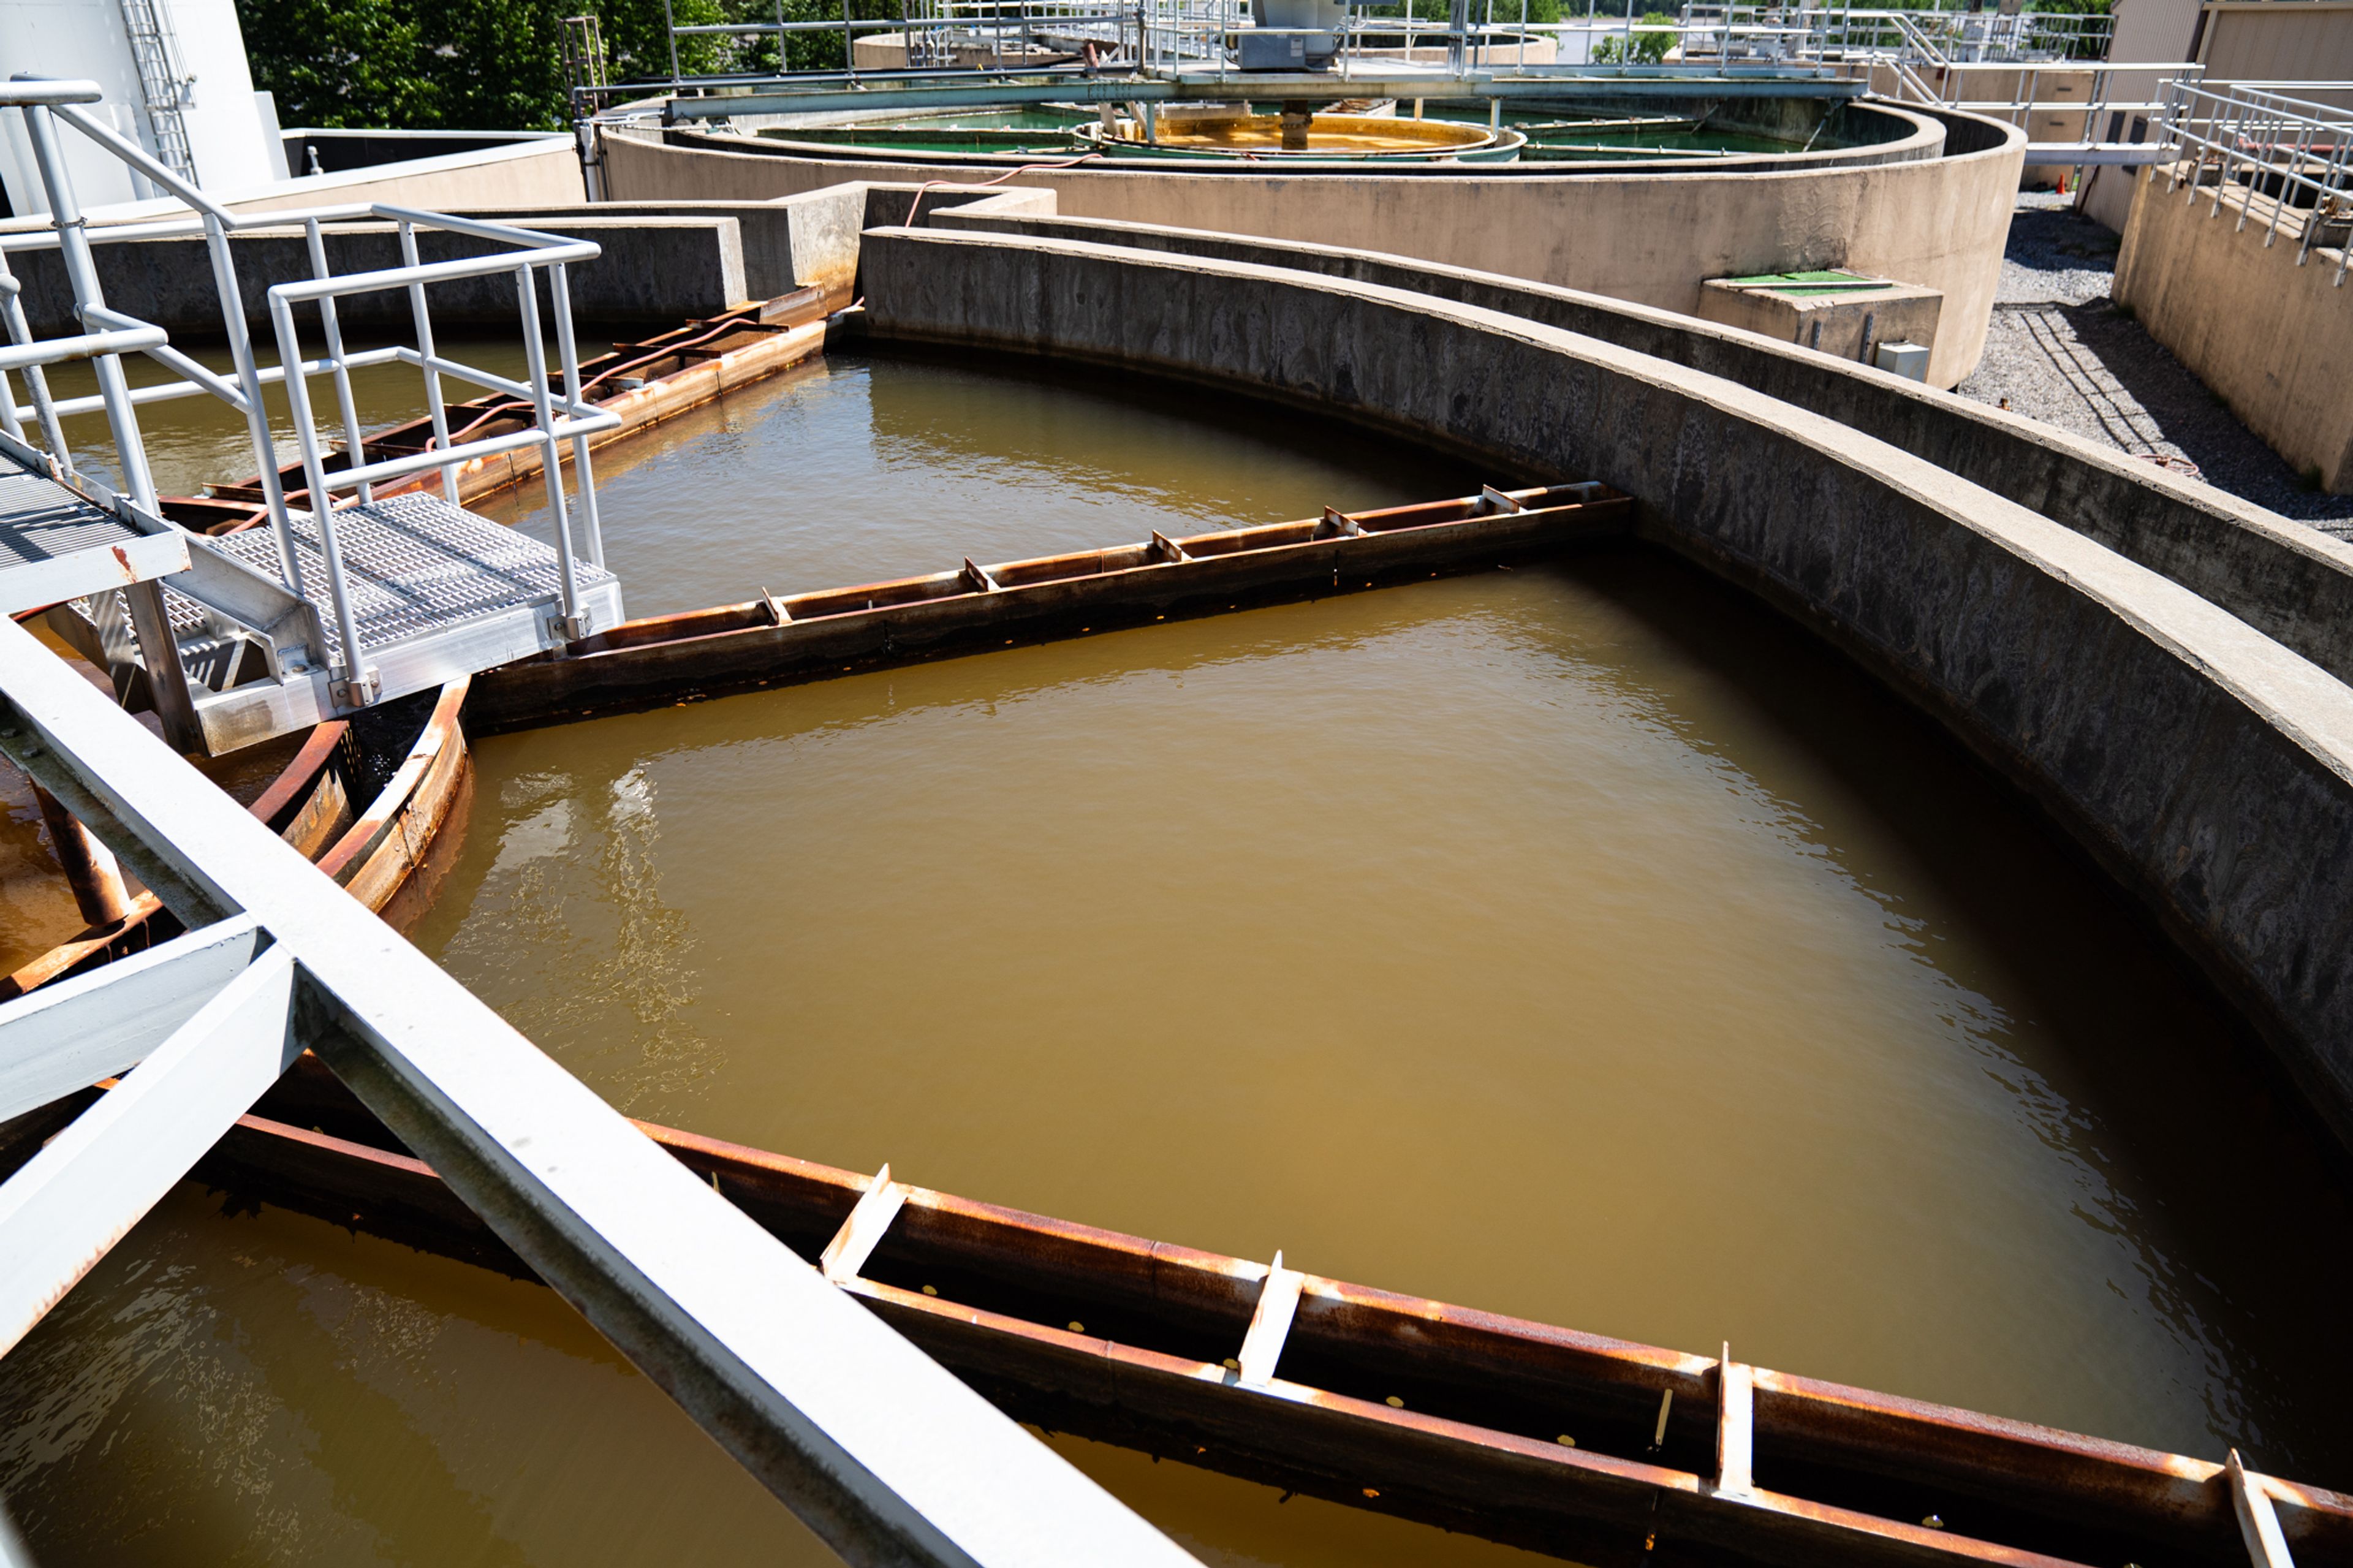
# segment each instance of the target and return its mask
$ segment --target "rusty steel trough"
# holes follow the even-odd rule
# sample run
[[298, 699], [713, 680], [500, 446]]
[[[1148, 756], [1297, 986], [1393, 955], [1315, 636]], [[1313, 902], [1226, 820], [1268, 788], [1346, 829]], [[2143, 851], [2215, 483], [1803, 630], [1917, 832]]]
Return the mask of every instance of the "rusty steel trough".
[[[2226, 1466], [1410, 1297], [1004, 1208], [640, 1122], [648, 1135], [887, 1321], [1019, 1419], [1295, 1490], [1600, 1565], [1647, 1563], [2143, 1564], [2246, 1563]], [[210, 1154], [196, 1173], [238, 1205], [263, 1201], [523, 1279], [530, 1271], [314, 1059], [305, 1058]], [[2251, 1476], [2304, 1568], [2353, 1563], [2353, 1497]], [[1272, 1282], [1296, 1289], [1296, 1316], [1253, 1368], [1254, 1322]]]
[[483, 734], [1034, 638], [1099, 630], [1306, 594], [1331, 593], [1486, 566], [1578, 543], [1630, 538], [1635, 522], [1631, 500], [1598, 483], [1529, 488], [1349, 514], [1327, 508], [1323, 517], [1173, 538], [1155, 532], [1146, 542], [986, 565], [968, 560], [953, 571], [622, 623], [565, 649], [482, 672], [467, 710], [469, 727]]

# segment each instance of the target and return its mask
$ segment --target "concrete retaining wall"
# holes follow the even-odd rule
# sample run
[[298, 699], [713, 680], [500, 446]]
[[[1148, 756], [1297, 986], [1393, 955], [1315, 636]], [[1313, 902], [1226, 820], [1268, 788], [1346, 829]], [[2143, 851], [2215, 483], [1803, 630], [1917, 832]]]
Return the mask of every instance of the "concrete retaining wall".
[[[599, 259], [570, 268], [575, 316], [589, 321], [674, 323], [772, 295], [749, 293], [739, 224], [733, 216], [579, 216], [537, 209], [522, 221], [551, 232], [594, 240], [605, 248]], [[224, 330], [204, 241], [190, 237], [101, 243], [93, 249], [109, 306], [164, 327], [177, 338], [218, 338]], [[305, 241], [300, 227], [240, 230], [230, 240], [248, 321], [257, 331], [269, 331], [266, 290], [271, 284], [311, 276]], [[437, 326], [515, 327], [519, 307], [512, 273], [433, 285], [427, 294]], [[15, 253], [11, 262], [23, 284], [25, 304], [37, 334], [72, 332], [71, 297], [58, 254], [53, 251]], [[401, 258], [393, 225], [348, 226], [325, 237], [330, 266], [340, 275], [397, 266]], [[356, 331], [408, 332], [412, 315], [405, 291], [348, 297], [338, 304], [340, 321]], [[447, 232], [419, 232], [419, 258], [427, 262], [494, 253], [507, 247]]]
[[2174, 582], [1912, 454], [1728, 381], [1513, 316], [1371, 285], [1230, 262], [1056, 240], [902, 229], [866, 235], [862, 271], [871, 330], [888, 337], [1050, 354], [1247, 387], [1290, 403], [1308, 403], [1542, 474], [1602, 479], [1640, 498], [1647, 536], [1759, 593], [1839, 643], [2031, 792], [2147, 903], [2264, 1033], [2284, 1068], [2343, 1142], [2353, 1143], [2353, 689]]
[[[1967, 116], [1914, 116], [1920, 132], [1912, 142], [1838, 154], [1844, 162], [1799, 166], [1625, 173], [1400, 173], [1292, 175], [1160, 170], [1033, 170], [1020, 183], [1055, 192], [1063, 215], [1193, 226], [1394, 254], [1587, 290], [1683, 312], [1695, 312], [1705, 279], [1802, 268], [1843, 266], [1939, 289], [1947, 299], [1928, 375], [1936, 385], [1953, 385], [1977, 366], [1983, 346], [2023, 155], [2022, 133]], [[749, 139], [673, 131], [668, 138], [622, 130], [604, 133], [602, 153], [607, 191], [626, 199], [754, 199], [789, 195], [887, 173], [893, 181], [970, 181], [966, 165], [783, 156]], [[1937, 156], [1948, 139], [1978, 150]], [[1866, 153], [1896, 161], [1856, 163]]]
[[2289, 463], [2334, 493], [2353, 492], [2353, 284], [2336, 286], [2341, 251], [2315, 246], [2301, 267], [2296, 255], [2305, 213], [2292, 207], [2277, 215], [2280, 235], [2266, 246], [2276, 204], [2240, 185], [2223, 185], [2217, 212], [2215, 187], [2169, 189], [2168, 171], [2152, 168], [2137, 183], [2116, 266], [2113, 296]]
[[1395, 257], [1167, 227], [1008, 213], [992, 204], [968, 204], [923, 215], [926, 226], [1029, 234], [1303, 270], [1409, 290], [1520, 316], [1725, 378], [1826, 416], [1896, 447], [2074, 530], [2189, 587], [2342, 679], [2353, 682], [2353, 546], [2233, 497], [2027, 418], [1744, 331], [1597, 296]]

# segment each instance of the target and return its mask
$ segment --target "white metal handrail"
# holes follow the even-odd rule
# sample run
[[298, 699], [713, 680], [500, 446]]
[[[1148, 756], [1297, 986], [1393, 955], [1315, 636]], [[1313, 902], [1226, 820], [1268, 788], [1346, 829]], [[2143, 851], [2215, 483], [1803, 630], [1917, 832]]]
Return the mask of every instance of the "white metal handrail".
[[[601, 254], [595, 242], [384, 203], [242, 215], [229, 211], [79, 107], [99, 98], [94, 83], [20, 78], [0, 86], [0, 105], [22, 110], [51, 208], [49, 227], [0, 237], [0, 279], [13, 284], [6, 254], [55, 248], [62, 258], [79, 316], [100, 332], [36, 343], [14, 287], [0, 289], [10, 346], [0, 360], [0, 425], [19, 437], [24, 417], [35, 418], [61, 472], [74, 471], [60, 420], [90, 412], [108, 415], [131, 502], [151, 516], [161, 515], [134, 414], [140, 405], [201, 394], [220, 399], [245, 416], [283, 581], [298, 595], [308, 593], [262, 394], [266, 385], [285, 385], [341, 652], [335, 695], [347, 705], [364, 705], [377, 691], [336, 537], [335, 496], [349, 491], [364, 506], [382, 482], [438, 469], [444, 498], [458, 502], [460, 469], [469, 462], [534, 446], [542, 448], [549, 504], [556, 524], [560, 607], [566, 636], [587, 633], [575, 567], [574, 515], [560, 470], [566, 447], [578, 480], [579, 558], [603, 566], [602, 531], [590, 466], [589, 439], [620, 422], [583, 399], [567, 268]], [[106, 306], [90, 256], [92, 244], [201, 235], [207, 245], [234, 369], [223, 376], [170, 347], [160, 330]], [[431, 284], [512, 274], [530, 374], [522, 384], [462, 363], [436, 350], [425, 290]], [[54, 122], [64, 121], [194, 209], [196, 216], [90, 230], [82, 218], [56, 146]], [[435, 437], [424, 457], [367, 463], [350, 372], [367, 365], [406, 361], [421, 370]], [[271, 287], [265, 301], [280, 347], [279, 367], [257, 364], [227, 239], [232, 232], [301, 226], [313, 277]], [[444, 374], [486, 386], [528, 405], [530, 430], [459, 441], [452, 438], [439, 386]], [[345, 346], [335, 302], [358, 294], [406, 292], [417, 346], [353, 351]], [[364, 221], [394, 224], [404, 264], [357, 274], [333, 275], [326, 254], [327, 226]], [[100, 388], [94, 397], [54, 400], [37, 366], [79, 356], [96, 360]], [[416, 236], [426, 229], [461, 235], [512, 247], [490, 256], [422, 263]], [[343, 467], [330, 468], [308, 384], [321, 374], [331, 379], [344, 451]], [[132, 390], [119, 365], [121, 352], [145, 352], [179, 379]], [[564, 392], [550, 392], [538, 274], [545, 273]], [[326, 343], [319, 358], [304, 358], [293, 307], [315, 306]], [[20, 409], [4, 374], [21, 365], [32, 402]]]
[[[2331, 224], [2353, 226], [2353, 110], [2247, 84], [2213, 89], [2184, 82], [2170, 89], [2164, 136], [2180, 153], [2172, 165], [2168, 193], [2179, 190], [2187, 178], [2192, 205], [2211, 174], [2211, 217], [2221, 214], [2225, 185], [2239, 184], [2246, 193], [2238, 205], [2237, 230], [2244, 230], [2257, 194], [2270, 198], [2263, 244], [2273, 246], [2290, 210], [2303, 206], [2296, 264], [2306, 265], [2316, 242]], [[2353, 237], [2339, 237], [2334, 285], [2342, 288], [2353, 253]], [[2353, 90], [2353, 83], [2310, 83], [2302, 89]]]

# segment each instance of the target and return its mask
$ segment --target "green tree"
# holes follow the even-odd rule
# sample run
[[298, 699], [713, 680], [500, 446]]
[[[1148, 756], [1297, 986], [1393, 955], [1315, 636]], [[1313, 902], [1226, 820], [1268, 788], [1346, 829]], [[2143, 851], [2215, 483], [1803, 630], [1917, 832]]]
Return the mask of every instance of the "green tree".
[[[327, 128], [463, 129], [561, 129], [570, 120], [561, 58], [564, 20], [570, 15], [596, 14], [613, 82], [667, 80], [671, 58], [663, 0], [237, 0], [257, 86], [274, 93], [283, 123]], [[844, 14], [842, 0], [672, 0], [668, 13], [681, 26], [776, 21], [836, 23]], [[698, 36], [678, 40], [678, 67], [687, 74], [776, 71], [781, 58], [776, 34], [744, 37]], [[784, 35], [782, 58], [793, 69], [841, 69], [847, 63], [842, 34], [830, 29]], [[899, 20], [901, 0], [849, 0], [849, 12], [860, 20]]]
[[282, 123], [332, 128], [435, 125], [440, 123], [436, 85], [421, 67], [421, 31], [414, 9], [400, 0], [239, 0], [239, 17], [257, 87], [273, 92]]
[[1601, 37], [1594, 44], [1591, 57], [1593, 63], [1661, 64], [1677, 39], [1675, 18], [1662, 12], [1647, 11], [1630, 33]]

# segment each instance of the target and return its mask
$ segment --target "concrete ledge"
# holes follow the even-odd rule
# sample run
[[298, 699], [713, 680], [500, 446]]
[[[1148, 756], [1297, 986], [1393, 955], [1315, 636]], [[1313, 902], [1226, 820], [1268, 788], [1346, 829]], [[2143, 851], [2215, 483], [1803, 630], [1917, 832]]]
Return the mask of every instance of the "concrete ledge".
[[1391, 289], [1240, 263], [1056, 240], [899, 228], [865, 236], [863, 273], [871, 330], [885, 337], [1077, 358], [1230, 385], [1314, 405], [1543, 475], [1600, 479], [1640, 499], [1646, 535], [1761, 595], [1827, 636], [1932, 713], [2042, 802], [2148, 907], [2263, 1033], [2284, 1068], [2343, 1143], [2353, 1143], [2353, 689], [2178, 584], [1909, 452], [1725, 380], [1511, 315]]
[[2024, 417], [1743, 331], [1612, 299], [1394, 256], [1179, 228], [1068, 217], [1008, 216], [970, 206], [925, 216], [927, 227], [1028, 234], [1284, 268], [1400, 289], [1497, 310], [1593, 337], [1736, 382], [1863, 432], [2077, 531], [2193, 590], [2342, 679], [2353, 681], [2353, 546], [2223, 492]]

